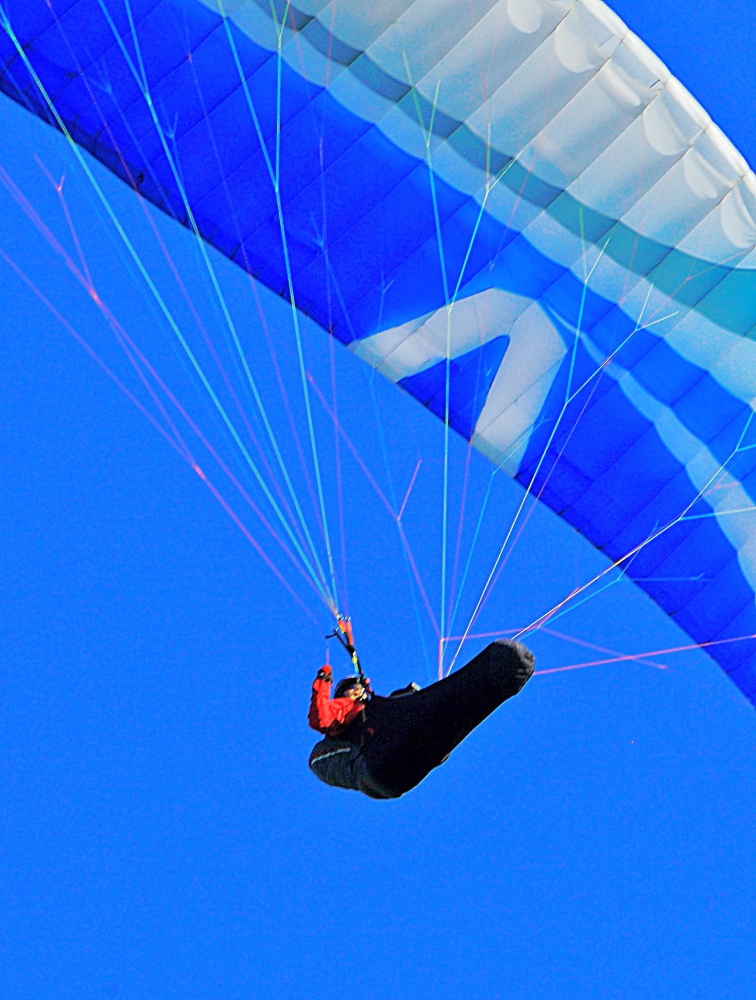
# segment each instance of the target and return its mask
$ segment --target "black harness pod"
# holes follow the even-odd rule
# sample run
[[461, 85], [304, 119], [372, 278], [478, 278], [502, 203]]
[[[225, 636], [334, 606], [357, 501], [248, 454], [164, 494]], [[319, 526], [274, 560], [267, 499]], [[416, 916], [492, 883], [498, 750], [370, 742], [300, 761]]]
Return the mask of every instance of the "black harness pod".
[[373, 695], [358, 718], [336, 739], [326, 738], [315, 746], [310, 757], [310, 767], [317, 776], [328, 784], [358, 790], [373, 798], [397, 798], [418, 785], [430, 771], [444, 762], [455, 747], [502, 703], [519, 692], [532, 674], [535, 660], [532, 653], [519, 643], [496, 640], [461, 669], [424, 689], [387, 697]]

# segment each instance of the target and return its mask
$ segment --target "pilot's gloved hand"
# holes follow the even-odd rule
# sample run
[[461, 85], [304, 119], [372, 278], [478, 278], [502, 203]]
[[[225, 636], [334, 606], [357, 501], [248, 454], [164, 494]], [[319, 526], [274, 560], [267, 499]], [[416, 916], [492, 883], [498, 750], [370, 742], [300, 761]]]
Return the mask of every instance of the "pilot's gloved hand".
[[326, 664], [318, 671], [317, 675], [317, 679], [326, 681], [328, 683], [332, 683], [332, 669], [330, 665]]

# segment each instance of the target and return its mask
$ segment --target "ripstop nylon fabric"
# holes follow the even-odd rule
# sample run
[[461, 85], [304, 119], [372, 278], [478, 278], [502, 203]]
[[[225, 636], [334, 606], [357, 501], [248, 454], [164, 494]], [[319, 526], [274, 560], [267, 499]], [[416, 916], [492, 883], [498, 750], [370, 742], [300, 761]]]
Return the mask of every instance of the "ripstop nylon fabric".
[[[724, 512], [754, 506], [756, 451], [751, 402], [756, 396], [756, 182], [746, 163], [663, 65], [600, 0], [419, 0], [300, 2], [298, 6], [209, 0], [29, 0], [1, 3], [7, 30], [0, 34], [0, 88], [49, 122], [53, 116], [19, 52], [29, 61], [74, 140], [158, 206], [187, 226], [189, 214], [173, 168], [178, 166], [192, 214], [204, 239], [286, 298], [290, 290], [271, 169], [276, 170], [297, 307], [443, 418], [448, 367], [451, 426], [559, 513], [612, 559], [619, 559], [690, 505], [690, 517], [641, 550], [626, 571], [697, 643], [756, 633], [756, 516]], [[756, 700], [756, 641], [713, 647], [712, 654], [751, 700]], [[696, 499], [716, 479], [719, 490]]]

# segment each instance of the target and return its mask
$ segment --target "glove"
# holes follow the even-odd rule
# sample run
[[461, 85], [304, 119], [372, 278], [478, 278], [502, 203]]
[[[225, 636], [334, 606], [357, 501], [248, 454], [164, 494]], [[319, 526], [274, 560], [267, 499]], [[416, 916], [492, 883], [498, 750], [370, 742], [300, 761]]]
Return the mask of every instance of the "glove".
[[316, 679], [325, 681], [328, 683], [332, 683], [332, 669], [330, 665], [325, 665], [318, 671]]

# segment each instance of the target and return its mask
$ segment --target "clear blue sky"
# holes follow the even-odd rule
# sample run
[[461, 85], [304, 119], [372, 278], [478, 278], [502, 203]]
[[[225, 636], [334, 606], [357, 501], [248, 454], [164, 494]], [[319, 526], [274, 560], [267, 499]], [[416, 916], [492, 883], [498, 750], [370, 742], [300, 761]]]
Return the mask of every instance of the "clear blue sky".
[[[755, 995], [756, 714], [739, 692], [702, 652], [656, 658], [668, 669], [625, 663], [537, 677], [409, 797], [381, 804], [319, 785], [305, 766], [313, 735], [305, 726], [309, 683], [322, 658], [328, 620], [292, 572], [285, 572], [318, 620], [306, 618], [196, 476], [5, 262], [0, 261], [0, 550], [3, 554], [0, 608], [0, 995], [10, 999], [311, 1000], [343, 993], [371, 1000], [626, 1000], [751, 1000]], [[60, 136], [4, 98], [0, 102], [0, 166], [77, 263], [75, 243], [49, 175], [64, 179], [66, 205], [100, 296], [175, 387], [209, 435], [222, 436], [90, 190]], [[349, 595], [364, 660], [379, 690], [434, 677], [430, 634], [419, 597], [415, 609], [395, 528], [356, 462], [341, 448]], [[748, 3], [621, 1], [613, 6], [688, 86], [751, 162], [755, 164], [756, 20]], [[337, 347], [334, 354], [342, 423], [384, 492], [403, 495], [420, 455], [424, 462], [407, 506], [407, 529], [431, 595], [437, 595], [441, 426], [437, 421]], [[606, 564], [583, 540], [544, 509], [530, 519], [480, 624], [491, 631], [526, 624]], [[139, 388], [101, 313], [3, 184], [0, 188], [0, 248], [130, 386]], [[620, 582], [556, 625], [579, 639], [628, 653], [679, 645], [688, 641], [643, 595]], [[193, 322], [139, 206], [124, 187], [96, 167], [96, 174], [183, 323]], [[163, 217], [150, 213], [213, 337], [222, 325], [192, 238]], [[244, 336], [258, 339], [264, 392], [275, 390], [255, 299], [242, 272], [213, 253], [213, 263]], [[504, 479], [497, 483], [472, 575], [477, 583], [521, 493]], [[540, 633], [531, 643], [544, 670], [592, 658], [591, 651]], [[331, 355], [325, 336], [304, 322], [308, 369], [329, 394]], [[265, 316], [284, 362], [292, 352], [287, 308], [260, 290]], [[315, 412], [327, 484], [335, 483], [332, 428], [319, 408]], [[483, 497], [490, 469], [475, 457], [471, 467], [471, 505]], [[385, 472], [373, 393], [390, 443], [392, 483]], [[464, 448], [454, 440], [454, 469], [464, 464]]]

